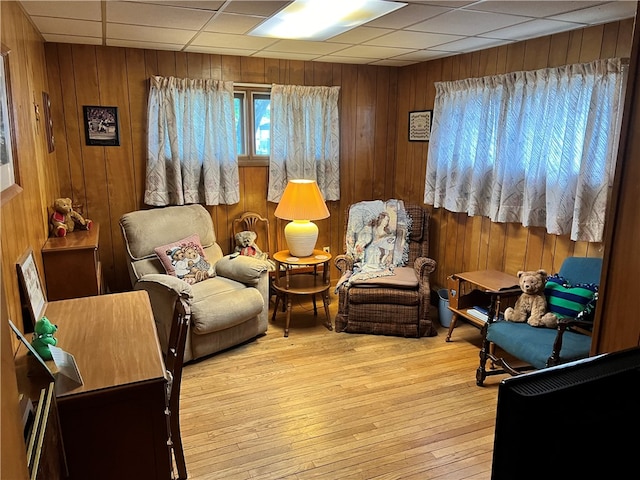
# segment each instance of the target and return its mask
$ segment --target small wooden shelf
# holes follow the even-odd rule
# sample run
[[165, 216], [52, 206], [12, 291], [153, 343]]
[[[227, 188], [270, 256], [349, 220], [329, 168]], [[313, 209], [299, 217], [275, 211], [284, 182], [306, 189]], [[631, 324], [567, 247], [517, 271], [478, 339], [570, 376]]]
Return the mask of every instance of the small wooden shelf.
[[448, 278], [449, 308], [453, 314], [446, 339], [448, 343], [459, 317], [463, 318], [476, 327], [482, 328], [486, 322], [468, 313], [467, 310], [477, 306], [489, 307], [490, 313], [503, 312], [506, 307], [513, 304], [521, 291], [518, 285], [518, 277], [494, 270], [483, 270], [453, 274]]
[[98, 255], [99, 241], [99, 225], [94, 222], [90, 230], [77, 230], [69, 233], [64, 237], [52, 237], [48, 239], [42, 249], [45, 281], [48, 301], [52, 301], [103, 294], [102, 270]]

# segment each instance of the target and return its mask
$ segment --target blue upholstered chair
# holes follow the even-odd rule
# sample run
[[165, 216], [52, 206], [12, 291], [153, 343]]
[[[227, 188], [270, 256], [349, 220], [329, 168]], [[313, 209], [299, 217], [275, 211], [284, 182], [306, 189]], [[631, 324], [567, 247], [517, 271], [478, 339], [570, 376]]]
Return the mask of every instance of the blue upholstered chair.
[[[597, 292], [592, 299], [583, 298], [584, 309], [576, 311], [576, 315], [560, 319], [557, 328], [533, 327], [528, 324], [489, 319], [482, 329], [483, 340], [480, 355], [480, 364], [476, 373], [476, 384], [482, 386], [486, 376], [509, 373], [514, 376], [527, 370], [544, 368], [587, 357], [590, 352], [594, 308], [597, 297]], [[566, 283], [559, 295], [572, 294], [570, 287], [578, 285], [599, 285], [602, 265], [602, 259], [589, 257], [568, 257], [564, 261], [558, 274]], [[497, 356], [495, 346], [524, 365], [513, 367], [506, 358]], [[556, 301], [548, 295], [557, 295], [546, 288], [548, 308], [552, 312]], [[486, 366], [488, 359], [493, 367], [487, 371]]]

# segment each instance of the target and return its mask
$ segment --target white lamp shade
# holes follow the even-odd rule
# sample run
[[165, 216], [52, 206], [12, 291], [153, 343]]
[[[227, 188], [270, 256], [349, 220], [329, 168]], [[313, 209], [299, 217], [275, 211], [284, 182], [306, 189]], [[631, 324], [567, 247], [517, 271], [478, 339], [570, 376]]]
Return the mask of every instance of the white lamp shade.
[[306, 220], [293, 220], [286, 225], [284, 231], [285, 237], [290, 254], [297, 257], [307, 257], [312, 255], [315, 247], [318, 235], [318, 228], [313, 222]]

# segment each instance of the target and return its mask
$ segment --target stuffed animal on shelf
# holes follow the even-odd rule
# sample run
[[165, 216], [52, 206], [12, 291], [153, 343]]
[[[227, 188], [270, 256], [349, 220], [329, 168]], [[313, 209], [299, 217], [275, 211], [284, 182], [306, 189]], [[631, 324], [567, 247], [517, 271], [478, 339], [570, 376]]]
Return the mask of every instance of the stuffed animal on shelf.
[[50, 345], [57, 346], [57, 340], [53, 335], [57, 332], [58, 327], [50, 322], [46, 317], [43, 317], [37, 321], [35, 326], [31, 344], [43, 360], [52, 360], [52, 355], [49, 347]]
[[515, 303], [514, 307], [508, 307], [504, 312], [504, 316], [505, 320], [513, 322], [526, 322], [530, 325], [536, 327], [544, 327], [555, 328], [557, 325], [557, 317], [551, 313], [547, 313], [547, 304], [544, 291], [546, 282], [548, 275], [545, 270], [540, 269], [536, 271], [519, 271], [517, 275], [519, 279], [519, 283], [522, 293]]
[[53, 208], [53, 212], [50, 217], [49, 221], [50, 235], [56, 237], [64, 237], [67, 233], [72, 232], [76, 229], [83, 230], [89, 230], [92, 224], [91, 220], [83, 218], [83, 216], [72, 209], [72, 200], [69, 198], [59, 198], [54, 201]]

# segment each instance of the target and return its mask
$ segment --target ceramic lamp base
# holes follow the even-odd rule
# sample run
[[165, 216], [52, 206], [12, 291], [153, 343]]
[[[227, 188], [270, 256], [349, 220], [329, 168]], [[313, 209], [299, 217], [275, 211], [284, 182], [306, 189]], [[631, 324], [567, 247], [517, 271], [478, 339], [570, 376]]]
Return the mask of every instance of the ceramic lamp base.
[[286, 225], [284, 231], [287, 244], [291, 255], [298, 257], [306, 257], [311, 256], [315, 247], [318, 235], [318, 228], [313, 222], [306, 220], [294, 220]]

